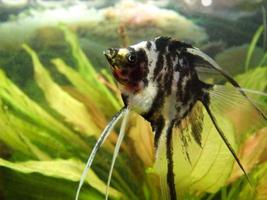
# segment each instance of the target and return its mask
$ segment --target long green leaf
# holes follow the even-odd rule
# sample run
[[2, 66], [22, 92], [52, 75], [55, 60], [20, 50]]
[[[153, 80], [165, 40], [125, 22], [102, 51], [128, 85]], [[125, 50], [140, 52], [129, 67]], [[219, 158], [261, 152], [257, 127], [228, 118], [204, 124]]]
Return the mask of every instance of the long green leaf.
[[[1, 177], [1, 181], [4, 183], [1, 188], [3, 192], [1, 195], [4, 199], [11, 200], [70, 200], [74, 200], [74, 191], [76, 188], [76, 182], [69, 181], [65, 179], [49, 177], [36, 173], [25, 174], [6, 168], [1, 167], [0, 171], [3, 175]], [[91, 187], [88, 187], [81, 192], [80, 200], [91, 200], [89, 199], [98, 200], [103, 200], [103, 195], [95, 189]]]
[[26, 45], [22, 47], [31, 55], [33, 63], [35, 75], [35, 79], [39, 86], [43, 91], [45, 95], [47, 101], [49, 102], [50, 106], [63, 116], [64, 116], [67, 122], [73, 124], [74, 128], [90, 136], [95, 135], [100, 131], [98, 127], [93, 123], [93, 119], [88, 112], [85, 106], [80, 102], [72, 97], [66, 92], [57, 84], [53, 81], [49, 73], [45, 69], [41, 63], [36, 53]]
[[[57, 158], [58, 155], [65, 156], [70, 153], [66, 147], [66, 144], [62, 143], [61, 141], [54, 137], [45, 129], [35, 125], [20, 117], [15, 115], [7, 106], [3, 110], [1, 105], [0, 112], [0, 129], [3, 130], [0, 135], [0, 139], [10, 146], [14, 151], [23, 153], [24, 154], [36, 158], [40, 160], [46, 160], [50, 159], [50, 155]], [[22, 143], [24, 148], [21, 150], [21, 144]]]
[[267, 66], [266, 60], [267, 62], [267, 54], [266, 52], [260, 61], [258, 65], [259, 66], [263, 66], [265, 63]]
[[54, 59], [53, 58], [52, 62], [56, 67], [59, 72], [66, 76], [71, 83], [78, 89], [82, 92], [87, 93], [89, 93], [91, 97], [93, 97], [97, 94], [95, 94], [97, 91], [89, 85], [83, 77], [76, 71], [71, 67], [66, 64], [62, 59], [58, 58]]
[[1, 129], [0, 136], [0, 140], [17, 151], [22, 152], [22, 153], [31, 157], [32, 157], [31, 153], [29, 151], [27, 146], [18, 135], [16, 131], [11, 127], [9, 125], [9, 121], [7, 117], [5, 115], [6, 112], [8, 112], [7, 109], [8, 109], [6, 105], [4, 105], [0, 98], [0, 131]]
[[[97, 97], [96, 95], [96, 101], [99, 101], [105, 105], [109, 104], [109, 107], [113, 108], [115, 112], [121, 108], [121, 106], [118, 102], [116, 98], [114, 96], [98, 79], [98, 75], [90, 62], [80, 47], [78, 40], [75, 34], [68, 29], [65, 25], [61, 24], [60, 27], [63, 32], [65, 36], [65, 40], [68, 42], [70, 46], [72, 51], [72, 55], [76, 62], [78, 69], [81, 74], [91, 87], [95, 88], [95, 90], [99, 92]], [[102, 98], [104, 94], [105, 98]]]
[[240, 85], [244, 88], [252, 89], [260, 91], [265, 91], [267, 88], [267, 66], [262, 66], [264, 67], [259, 67], [255, 69], [251, 70], [248, 71], [235, 77], [235, 81], [236, 79]]
[[38, 126], [48, 130], [52, 134], [62, 141], [66, 141], [73, 146], [79, 149], [84, 149], [82, 150], [88, 151], [88, 147], [86, 143], [79, 137], [75, 133], [71, 131], [56, 119], [53, 117], [42, 108], [38, 104], [33, 101], [27, 96], [13, 83], [5, 76], [4, 72], [0, 70], [0, 96], [3, 100], [9, 107], [13, 109], [25, 119]]
[[91, 85], [88, 84], [88, 83], [79, 73], [69, 66], [62, 60], [58, 58], [52, 60], [52, 63], [56, 66], [57, 70], [65, 76], [67, 77], [67, 78], [79, 91], [92, 100], [92, 104], [96, 105], [101, 111], [103, 114], [104, 112], [106, 116], [110, 117], [112, 116], [114, 112], [114, 108], [111, 106], [107, 106], [106, 102], [105, 104], [106, 99], [101, 96], [101, 92]]
[[[0, 158], [0, 166], [6, 167], [13, 170], [17, 171], [21, 173], [39, 173], [45, 176], [64, 179], [76, 182], [80, 181], [79, 180], [84, 167], [83, 163], [79, 161], [71, 159], [67, 160], [63, 160], [57, 159], [59, 160], [43, 161], [31, 161], [16, 163], [11, 162]], [[91, 170], [90, 170], [86, 179], [86, 183], [87, 183], [92, 187], [104, 194], [105, 192], [106, 186], [104, 182], [97, 177], [95, 173]], [[115, 190], [111, 188], [110, 193], [112, 197], [118, 198], [122, 195], [121, 194]]]
[[260, 26], [254, 35], [249, 47], [247, 54], [246, 60], [245, 63], [245, 71], [247, 71], [249, 67], [251, 59], [253, 53], [257, 43], [260, 37], [263, 32], [264, 28], [263, 26]]

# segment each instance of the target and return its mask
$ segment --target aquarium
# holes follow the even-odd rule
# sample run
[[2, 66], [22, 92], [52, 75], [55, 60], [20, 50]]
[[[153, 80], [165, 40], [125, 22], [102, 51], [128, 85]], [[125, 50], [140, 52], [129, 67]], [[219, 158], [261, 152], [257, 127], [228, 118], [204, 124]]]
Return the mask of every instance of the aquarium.
[[104, 199], [129, 200], [267, 200], [267, 5], [267, 0], [178, 0], [139, 0], [0, 0], [0, 200], [100, 200]]

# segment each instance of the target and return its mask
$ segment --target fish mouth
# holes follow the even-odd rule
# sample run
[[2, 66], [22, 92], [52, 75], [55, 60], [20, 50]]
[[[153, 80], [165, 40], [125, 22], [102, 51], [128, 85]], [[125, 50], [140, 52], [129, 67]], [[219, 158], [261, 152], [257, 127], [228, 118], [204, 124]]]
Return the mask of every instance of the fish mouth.
[[127, 74], [123, 74], [124, 70], [116, 64], [116, 61], [119, 49], [115, 48], [110, 48], [106, 50], [103, 53], [105, 56], [107, 60], [111, 67], [112, 73], [115, 79], [120, 83], [124, 85], [126, 85], [128, 81], [128, 79]]
[[115, 64], [115, 60], [118, 53], [118, 49], [114, 48], [110, 48], [108, 49], [104, 51], [103, 50], [103, 54], [104, 54], [106, 58], [113, 70], [116, 70], [114, 69], [118, 68]]

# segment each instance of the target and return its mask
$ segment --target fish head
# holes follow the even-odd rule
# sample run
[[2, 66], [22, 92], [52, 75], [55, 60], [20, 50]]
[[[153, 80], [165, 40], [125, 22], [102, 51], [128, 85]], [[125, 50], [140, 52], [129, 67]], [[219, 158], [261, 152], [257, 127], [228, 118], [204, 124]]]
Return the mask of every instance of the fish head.
[[115, 79], [122, 85], [126, 87], [129, 91], [130, 92], [136, 92], [141, 90], [142, 88], [143, 83], [146, 79], [147, 74], [148, 70], [148, 60], [147, 55], [144, 49], [137, 49], [130, 47], [126, 48], [110, 48], [103, 52], [106, 58], [110, 65], [112, 73]]
[[127, 100], [126, 104], [132, 107], [136, 107], [139, 113], [145, 113], [149, 111], [152, 107], [152, 105], [157, 95], [161, 79], [154, 77], [158, 77], [159, 73], [166, 73], [164, 72], [157, 71], [157, 65], [162, 65], [161, 67], [163, 68], [163, 62], [160, 62], [159, 55], [162, 57], [168, 52], [164, 50], [167, 45], [169, 41], [169, 38], [166, 39], [162, 38], [158, 38], [148, 41], [143, 41], [136, 44], [132, 45], [127, 48], [110, 48], [103, 52], [110, 66], [114, 78], [118, 81], [119, 85], [122, 95]]

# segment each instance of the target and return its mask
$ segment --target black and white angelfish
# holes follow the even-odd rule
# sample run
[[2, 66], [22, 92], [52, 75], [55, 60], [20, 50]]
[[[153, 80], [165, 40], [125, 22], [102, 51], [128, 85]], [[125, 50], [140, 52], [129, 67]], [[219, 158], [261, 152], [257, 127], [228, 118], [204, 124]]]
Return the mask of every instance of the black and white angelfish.
[[[167, 181], [171, 200], [176, 200], [177, 196], [175, 186], [173, 167], [172, 146], [172, 131], [174, 127], [183, 129], [181, 125], [184, 119], [189, 118], [191, 130], [191, 134], [197, 144], [201, 145], [201, 133], [202, 131], [201, 118], [194, 115], [190, 115], [194, 110], [197, 104], [202, 104], [218, 133], [241, 169], [249, 181], [248, 177], [245, 170], [224, 134], [217, 121], [211, 105], [212, 100], [222, 101], [222, 99], [227, 99], [223, 103], [226, 107], [231, 100], [240, 100], [244, 101], [254, 109], [256, 114], [265, 121], [267, 118], [249, 96], [249, 93], [254, 93], [262, 95], [267, 95], [256, 91], [247, 90], [240, 88], [239, 84], [232, 78], [213, 60], [200, 50], [188, 44], [166, 37], [158, 37], [151, 41], [144, 41], [126, 48], [111, 48], [105, 51], [104, 53], [111, 67], [113, 75], [118, 82], [122, 97], [125, 105], [113, 118], [102, 133], [95, 146], [90, 156], [82, 176], [80, 182], [76, 195], [76, 200], [78, 200], [79, 193], [87, 173], [92, 163], [96, 153], [111, 131], [120, 118], [124, 117], [113, 157], [112, 163], [107, 186], [106, 199], [108, 199], [108, 189], [115, 160], [124, 135], [128, 115], [130, 110], [139, 114], [151, 123], [154, 134], [155, 149], [157, 150], [159, 141], [161, 137], [166, 137]], [[200, 77], [201, 73], [214, 72], [221, 75], [233, 86], [230, 92], [227, 87], [205, 83]]]

